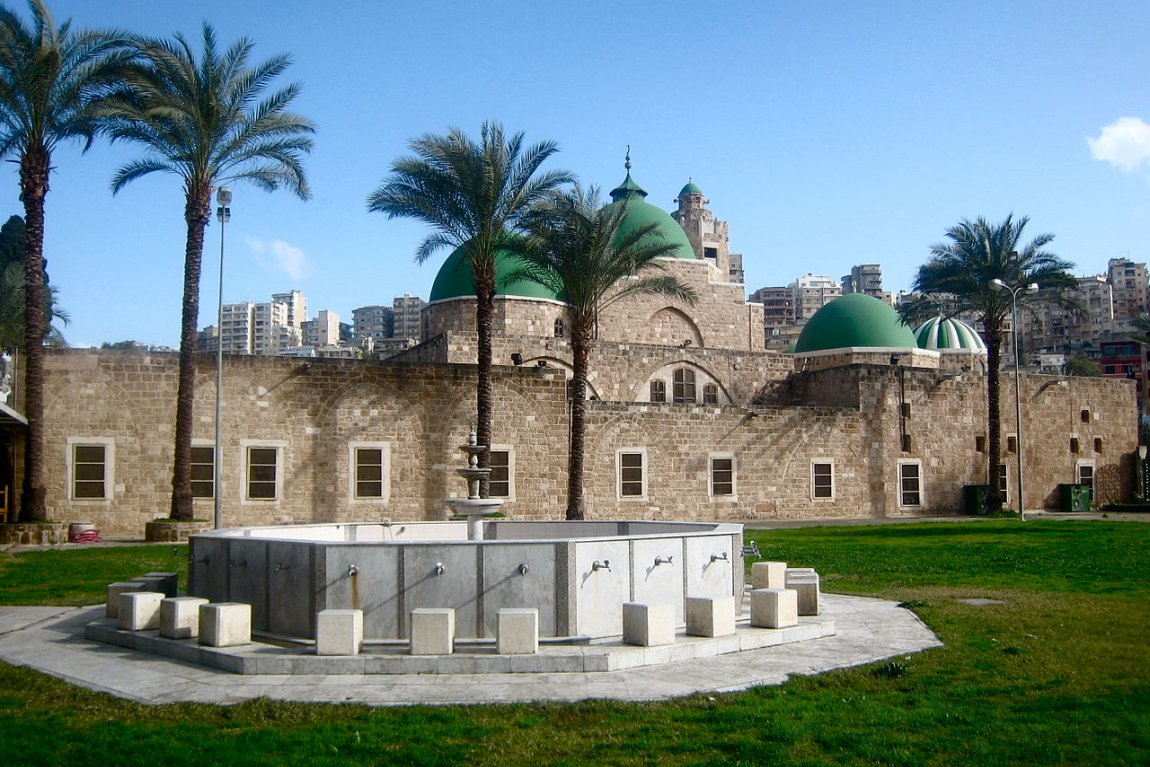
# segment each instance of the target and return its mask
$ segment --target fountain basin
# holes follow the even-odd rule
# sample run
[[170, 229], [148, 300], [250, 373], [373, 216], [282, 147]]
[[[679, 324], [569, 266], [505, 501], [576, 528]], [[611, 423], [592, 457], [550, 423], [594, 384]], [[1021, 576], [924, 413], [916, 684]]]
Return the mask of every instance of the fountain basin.
[[493, 640], [499, 608], [537, 608], [540, 638], [580, 642], [614, 638], [622, 633], [622, 604], [629, 601], [674, 604], [677, 624], [682, 625], [685, 597], [743, 595], [742, 524], [639, 521], [529, 521], [493, 520], [483, 522], [483, 540], [468, 540], [467, 522], [346, 523], [224, 529], [190, 536], [189, 594], [218, 602], [231, 601], [252, 604], [252, 631], [271, 637], [302, 641], [315, 639], [316, 614], [323, 609], [363, 609], [365, 641], [407, 641], [411, 609], [427, 607], [454, 608], [458, 638]]

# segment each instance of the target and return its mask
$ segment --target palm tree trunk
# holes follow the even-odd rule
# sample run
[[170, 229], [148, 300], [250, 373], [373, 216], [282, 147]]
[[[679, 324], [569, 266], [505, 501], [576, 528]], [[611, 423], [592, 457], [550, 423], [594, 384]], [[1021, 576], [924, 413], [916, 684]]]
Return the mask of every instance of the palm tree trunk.
[[181, 329], [171, 508], [170, 516], [173, 520], [190, 521], [194, 518], [191, 482], [191, 450], [194, 422], [195, 357], [198, 315], [198, 302], [204, 235], [209, 216], [211, 188], [188, 190], [185, 213], [187, 227]]
[[[476, 323], [478, 339], [476, 407], [477, 411], [476, 435], [478, 444], [487, 449], [479, 455], [478, 465], [482, 468], [488, 468], [492, 431], [492, 388], [491, 384], [492, 350], [493, 300], [495, 290], [494, 275], [488, 276], [475, 275], [477, 301], [476, 308]], [[489, 483], [486, 477], [480, 482], [480, 497], [489, 498]]]
[[25, 522], [47, 520], [44, 468], [43, 379], [44, 296], [43, 243], [44, 231], [44, 200], [47, 193], [50, 167], [50, 153], [45, 147], [30, 147], [21, 159], [20, 180], [25, 212], [26, 238], [24, 259], [25, 271], [25, 372], [24, 407], [28, 425], [25, 435], [23, 490], [19, 519]]
[[998, 467], [1001, 461], [1000, 416], [1000, 357], [1002, 337], [1000, 328], [996, 322], [987, 321], [985, 329], [987, 349], [987, 401], [988, 405], [987, 422], [987, 473], [989, 489], [987, 496], [987, 510], [992, 513], [1002, 510], [1004, 500], [998, 483]]
[[573, 372], [570, 390], [571, 418], [569, 441], [568, 480], [568, 502], [565, 516], [567, 520], [585, 520], [584, 494], [583, 490], [585, 422], [586, 410], [586, 384], [589, 362], [590, 327], [574, 326], [572, 336]]

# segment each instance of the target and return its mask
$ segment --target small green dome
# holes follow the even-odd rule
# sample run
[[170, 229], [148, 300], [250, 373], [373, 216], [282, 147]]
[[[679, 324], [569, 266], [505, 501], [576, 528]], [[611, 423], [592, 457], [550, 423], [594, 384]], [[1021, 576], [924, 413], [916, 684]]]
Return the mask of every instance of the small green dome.
[[919, 348], [943, 352], [986, 353], [986, 348], [984, 341], [970, 325], [953, 318], [947, 319], [937, 317], [923, 323], [913, 330]]
[[852, 293], [833, 300], [817, 311], [805, 325], [795, 346], [795, 353], [809, 353], [845, 348], [887, 348], [912, 349], [917, 347], [914, 335], [909, 327], [903, 323], [894, 308], [882, 301], [866, 294]]
[[685, 195], [695, 194], [702, 195], [703, 193], [701, 189], [693, 181], [693, 179], [689, 179], [689, 181], [682, 189], [679, 194], [679, 198]]
[[620, 228], [620, 233], [625, 234], [643, 226], [654, 225], [654, 230], [664, 241], [677, 246], [668, 257], [695, 260], [695, 253], [682, 227], [665, 211], [644, 201], [648, 193], [635, 183], [628, 172], [624, 182], [611, 192], [612, 201], [604, 208], [626, 204], [627, 208], [626, 216]]
[[[466, 260], [464, 250], [461, 246], [451, 253], [440, 268], [431, 288], [430, 302], [463, 297], [474, 297], [476, 294], [470, 266]], [[526, 280], [507, 281], [510, 275], [520, 269], [522, 262], [518, 257], [505, 251], [498, 250], [495, 257], [496, 269], [496, 295], [543, 299], [558, 300], [556, 294], [539, 284]]]

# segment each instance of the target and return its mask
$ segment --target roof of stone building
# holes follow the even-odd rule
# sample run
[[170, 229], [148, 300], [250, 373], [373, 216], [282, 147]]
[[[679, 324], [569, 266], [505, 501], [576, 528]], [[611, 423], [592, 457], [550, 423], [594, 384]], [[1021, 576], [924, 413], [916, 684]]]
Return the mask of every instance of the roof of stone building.
[[[461, 246], [451, 253], [440, 268], [431, 288], [430, 302], [463, 297], [475, 297], [475, 291], [471, 268], [466, 259], [464, 250]], [[520, 269], [522, 263], [518, 257], [504, 251], [497, 251], [495, 256], [496, 272], [496, 296], [504, 296], [558, 300], [556, 294], [538, 283], [526, 280], [510, 280], [511, 275]]]
[[986, 346], [983, 340], [971, 326], [957, 319], [936, 317], [921, 324], [913, 330], [919, 348], [945, 352], [957, 351], [969, 353], [985, 353]]
[[846, 348], [899, 348], [912, 349], [916, 347], [915, 336], [890, 305], [869, 295], [853, 292], [833, 300], [817, 311], [805, 325], [794, 348], [794, 353], [807, 353]]
[[[647, 194], [632, 178], [628, 169], [625, 180], [610, 193], [612, 200], [607, 207], [626, 204], [627, 208], [626, 216], [620, 228], [620, 233], [625, 234], [645, 225], [654, 225], [654, 231], [664, 241], [678, 246], [668, 257], [695, 260], [695, 253], [683, 229], [671, 216], [668, 212], [645, 201]], [[631, 166], [628, 160], [627, 167]]]

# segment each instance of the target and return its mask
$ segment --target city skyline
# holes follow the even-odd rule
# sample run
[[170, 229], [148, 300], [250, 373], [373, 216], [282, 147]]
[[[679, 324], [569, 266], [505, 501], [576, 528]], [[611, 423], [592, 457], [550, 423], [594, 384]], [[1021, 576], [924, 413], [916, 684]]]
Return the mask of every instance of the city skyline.
[[[412, 137], [457, 126], [475, 136], [482, 120], [495, 119], [532, 141], [555, 139], [563, 150], [552, 163], [608, 190], [623, 178], [623, 152], [631, 145], [634, 179], [650, 193], [649, 201], [670, 212], [676, 192], [691, 178], [704, 190], [716, 217], [730, 223], [731, 251], [743, 254], [747, 290], [788, 283], [807, 271], [839, 278], [858, 263], [881, 263], [886, 291], [908, 290], [915, 271], [948, 228], [962, 218], [1030, 215], [1029, 233], [1053, 232], [1055, 252], [1076, 263], [1076, 275], [1101, 274], [1109, 258], [1150, 261], [1146, 171], [1150, 148], [1150, 116], [1140, 75], [1150, 63], [1142, 38], [1150, 9], [1139, 3], [997, 5], [975, 1], [942, 8], [902, 2], [876, 9], [832, 2], [816, 6], [737, 5], [717, 11], [688, 4], [535, 8], [521, 3], [461, 4], [432, 20], [420, 4], [351, 3], [344, 14], [316, 14], [312, 5], [285, 1], [273, 16], [253, 5], [207, 0], [193, 7], [128, 0], [110, 6], [55, 0], [50, 9], [78, 27], [121, 27], [166, 38], [178, 30], [194, 41], [205, 18], [225, 44], [249, 35], [258, 61], [284, 51], [295, 59], [284, 80], [304, 83], [297, 110], [318, 122], [317, 148], [307, 165], [315, 197], [310, 203], [236, 184], [226, 231], [225, 303], [281, 289], [303, 290], [313, 305], [341, 313], [406, 293], [426, 297], [445, 251], [420, 267], [412, 258], [424, 228], [366, 212], [364, 201]], [[98, 144], [84, 157], [75, 145], [58, 149], [48, 202], [45, 253], [51, 278], [73, 320], [63, 334], [74, 346], [129, 340], [176, 346], [184, 237], [180, 183], [170, 176], [145, 179], [113, 198], [107, 184], [116, 167], [139, 154], [135, 147]], [[212, 222], [205, 240], [199, 327], [214, 323], [220, 229]], [[21, 214], [14, 170], [0, 184], [8, 202], [4, 215]], [[498, 26], [504, 47], [481, 46]], [[135, 320], [115, 309], [130, 302]]]

